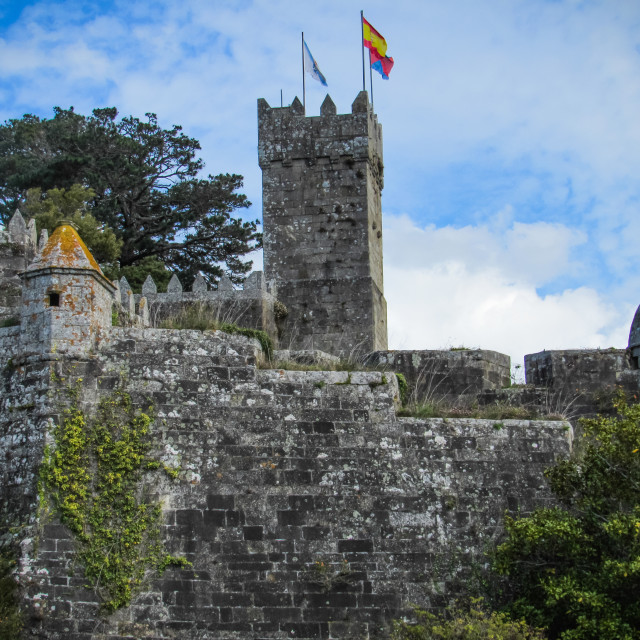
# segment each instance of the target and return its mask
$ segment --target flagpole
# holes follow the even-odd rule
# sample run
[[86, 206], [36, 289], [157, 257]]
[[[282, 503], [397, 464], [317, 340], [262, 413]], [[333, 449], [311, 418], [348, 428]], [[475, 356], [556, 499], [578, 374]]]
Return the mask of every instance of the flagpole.
[[305, 79], [304, 56], [304, 34], [305, 33], [301, 32], [301, 43], [302, 65], [302, 69], [303, 91], [303, 108], [306, 116], [306, 96]]
[[371, 56], [371, 52], [369, 49], [369, 61], [370, 81], [371, 101], [372, 111], [373, 113], [374, 107], [374, 98], [373, 93], [372, 74]]
[[365, 82], [365, 71], [364, 38], [364, 23], [363, 12], [361, 9], [361, 24], [360, 22], [361, 30], [361, 36], [362, 58], [362, 64], [363, 86], [363, 91], [367, 90], [366, 89]]

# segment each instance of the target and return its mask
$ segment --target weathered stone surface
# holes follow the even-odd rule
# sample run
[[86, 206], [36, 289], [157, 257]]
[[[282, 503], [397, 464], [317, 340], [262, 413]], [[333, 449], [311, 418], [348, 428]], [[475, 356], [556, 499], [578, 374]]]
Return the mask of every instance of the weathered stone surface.
[[129, 304], [129, 295], [132, 290], [126, 278], [127, 277], [122, 276], [118, 282], [121, 300], [123, 307], [127, 308]]
[[548, 387], [558, 390], [564, 389], [578, 392], [593, 391], [616, 385], [619, 377], [617, 373], [631, 368], [627, 351], [623, 349], [585, 349], [581, 350], [557, 350], [545, 351], [525, 356], [525, 372], [527, 383], [535, 385]]
[[143, 296], [157, 294], [157, 286], [151, 275], [147, 275], [142, 287], [141, 291]]
[[31, 218], [28, 223], [26, 231], [27, 236], [28, 240], [28, 244], [32, 247], [36, 247], [38, 243], [37, 237], [37, 233], [36, 224], [35, 218]]
[[[153, 435], [165, 464], [180, 468], [178, 480], [164, 479], [154, 489], [163, 502], [164, 537], [171, 551], [194, 562], [191, 570], [172, 569], [146, 586], [130, 607], [99, 624], [95, 594], [87, 590], [73, 562], [73, 541], [66, 529], [52, 520], [42, 528], [37, 544], [25, 551], [21, 577], [31, 606], [39, 605], [41, 622], [32, 622], [34, 637], [50, 640], [61, 637], [115, 639], [128, 636], [172, 638], [179, 627], [183, 638], [274, 638], [295, 637], [307, 639], [329, 637], [329, 629], [346, 639], [354, 632], [385, 636], [391, 618], [408, 611], [411, 602], [438, 607], [453, 598], [473, 562], [482, 562], [482, 548], [498, 535], [505, 509], [527, 511], [550, 500], [542, 470], [570, 448], [570, 428], [560, 423], [503, 421], [396, 419], [397, 389], [395, 377], [378, 372], [256, 370], [257, 343], [242, 337], [210, 332], [114, 328], [93, 361], [73, 364], [73, 375], [83, 379], [84, 400], [93, 404], [119, 376], [140, 407], [155, 406]], [[19, 501], [27, 512], [34, 499], [34, 457], [20, 454], [18, 439], [13, 459], [23, 465], [2, 470], [31, 478], [31, 491]], [[15, 429], [15, 421], [4, 422], [5, 433]], [[43, 369], [40, 380], [46, 389], [49, 374]], [[18, 389], [20, 373], [11, 378]]]
[[208, 289], [207, 284], [204, 278], [201, 274], [197, 274], [194, 280], [192, 287], [192, 292], [197, 293], [205, 293]]
[[182, 290], [182, 285], [176, 274], [173, 274], [168, 285], [167, 289], [167, 293], [172, 294], [178, 294], [182, 293], [183, 289]]
[[254, 289], [265, 290], [267, 289], [266, 282], [263, 272], [259, 271], [254, 271], [249, 274], [244, 284], [244, 289]]
[[218, 291], [233, 291], [234, 287], [232, 282], [228, 276], [224, 275], [220, 279], [218, 283]]
[[337, 109], [335, 104], [331, 98], [329, 94], [327, 94], [320, 108], [320, 116], [326, 116], [337, 115]]
[[640, 390], [640, 372], [637, 368], [636, 360], [631, 349], [612, 349], [559, 350], [545, 351], [525, 356], [525, 372], [527, 384], [531, 387], [539, 387], [539, 394], [543, 403], [549, 406], [554, 412], [572, 416], [574, 422], [580, 417], [612, 412], [613, 396], [621, 389], [633, 396]]
[[27, 226], [20, 211], [17, 210], [7, 225], [8, 239], [9, 242], [21, 245], [26, 244], [29, 238], [27, 231]]
[[48, 234], [48, 230], [45, 228], [41, 230], [40, 237], [38, 244], [38, 252], [42, 252], [48, 241], [49, 236]]
[[464, 395], [473, 396], [484, 390], [497, 389], [510, 385], [510, 357], [494, 351], [472, 349], [458, 350], [429, 350], [415, 351], [401, 350], [379, 351], [370, 354], [365, 363], [369, 365], [403, 374], [409, 384], [413, 402], [431, 402], [443, 399], [452, 399]]

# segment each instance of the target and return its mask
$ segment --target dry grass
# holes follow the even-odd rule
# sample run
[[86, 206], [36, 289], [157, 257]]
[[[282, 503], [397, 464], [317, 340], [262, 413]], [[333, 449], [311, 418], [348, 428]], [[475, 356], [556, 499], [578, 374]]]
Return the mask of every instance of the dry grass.
[[525, 406], [515, 406], [502, 403], [480, 406], [475, 403], [468, 406], [448, 402], [444, 400], [415, 404], [409, 404], [398, 411], [398, 416], [405, 417], [428, 418], [440, 417], [447, 418], [466, 418], [500, 420], [510, 419], [521, 420], [547, 420], [562, 421], [566, 419], [563, 415], [556, 413], [542, 414], [534, 408]]
[[175, 314], [158, 323], [158, 328], [173, 329], [188, 329], [204, 331], [211, 330], [217, 330], [231, 334], [238, 334], [258, 340], [261, 346], [266, 360], [270, 362], [273, 352], [273, 343], [270, 337], [263, 331], [250, 328], [241, 327], [233, 323], [221, 320], [216, 309], [203, 304], [184, 305], [176, 314]]

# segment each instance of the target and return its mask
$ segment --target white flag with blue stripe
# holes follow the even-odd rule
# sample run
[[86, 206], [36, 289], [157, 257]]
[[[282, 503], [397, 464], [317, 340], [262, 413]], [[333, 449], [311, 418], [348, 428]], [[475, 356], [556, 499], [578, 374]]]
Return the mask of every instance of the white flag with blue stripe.
[[320, 70], [309, 49], [305, 41], [303, 41], [304, 47], [304, 65], [305, 71], [311, 75], [315, 79], [320, 82], [324, 86], [328, 86], [326, 80], [324, 76]]

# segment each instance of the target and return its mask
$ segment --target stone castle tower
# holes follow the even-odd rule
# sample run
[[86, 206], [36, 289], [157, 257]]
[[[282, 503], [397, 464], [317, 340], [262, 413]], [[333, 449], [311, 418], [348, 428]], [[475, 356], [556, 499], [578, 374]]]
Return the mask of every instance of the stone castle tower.
[[297, 97], [289, 107], [271, 108], [263, 98], [258, 101], [259, 161], [263, 176], [264, 267], [266, 280], [276, 283], [278, 299], [288, 307], [289, 315], [280, 343], [282, 348], [318, 349], [338, 355], [368, 352], [387, 348], [386, 302], [383, 291], [381, 195], [383, 185], [382, 130], [363, 90], [353, 102], [351, 114], [337, 114], [336, 107], [328, 94], [323, 103], [319, 117], [307, 117]]

